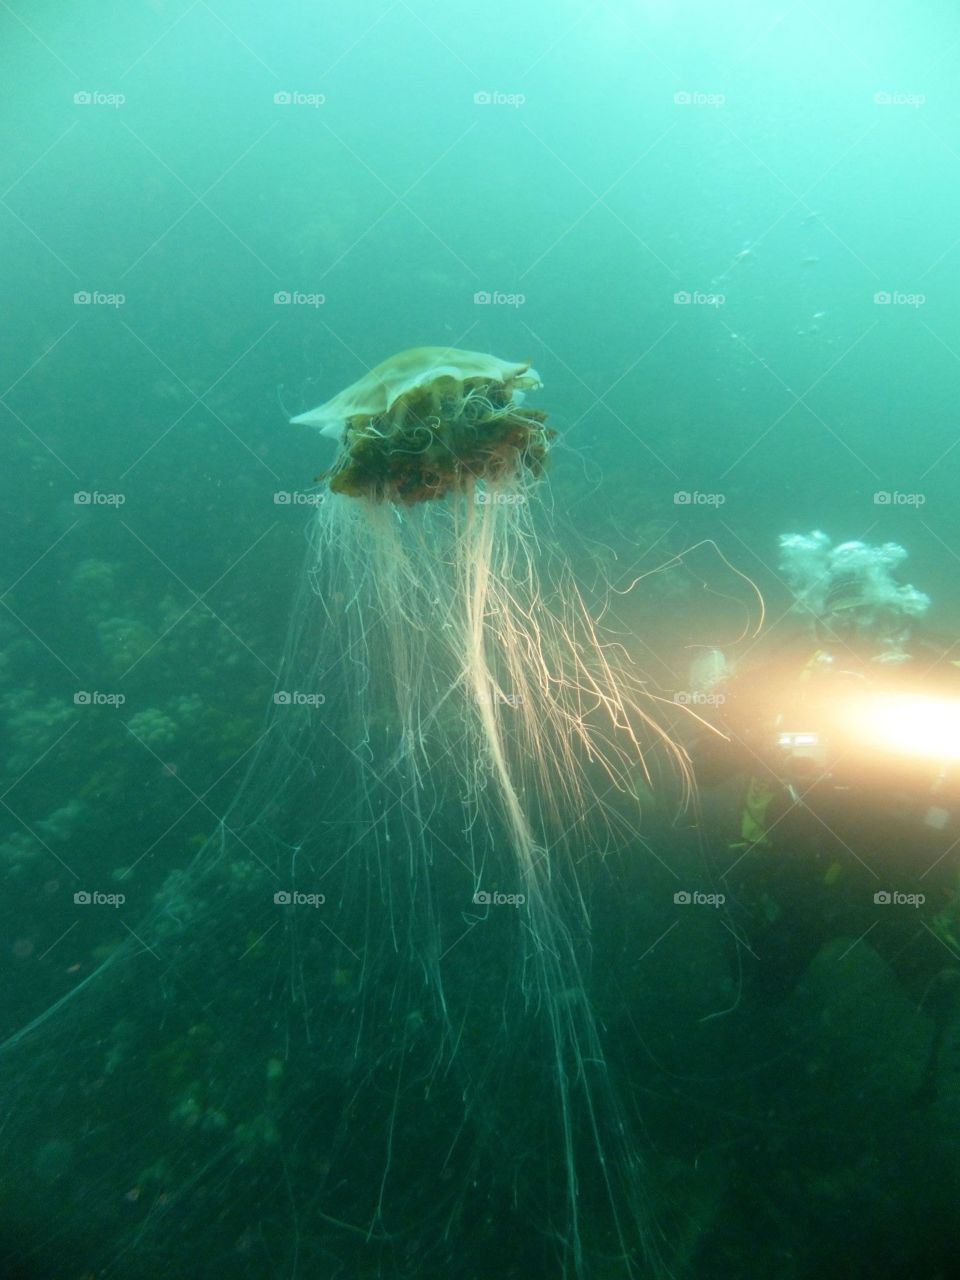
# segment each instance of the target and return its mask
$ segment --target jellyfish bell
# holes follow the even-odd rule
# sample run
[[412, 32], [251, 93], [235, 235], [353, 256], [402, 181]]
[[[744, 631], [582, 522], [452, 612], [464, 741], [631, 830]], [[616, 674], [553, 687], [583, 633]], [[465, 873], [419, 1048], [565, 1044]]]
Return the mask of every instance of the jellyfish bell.
[[545, 426], [546, 412], [522, 405], [523, 389], [540, 386], [539, 375], [526, 363], [507, 362], [490, 355], [447, 348], [417, 348], [390, 358], [323, 406], [292, 421], [318, 427], [322, 434], [335, 436], [342, 446], [333, 467], [324, 476], [332, 492], [411, 505], [472, 488], [477, 482], [493, 483], [515, 476], [519, 468], [539, 476], [555, 432]]
[[315, 427], [324, 435], [340, 440], [349, 419], [360, 417], [370, 419], [393, 410], [399, 401], [412, 392], [418, 392], [435, 384], [438, 392], [443, 389], [449, 394], [463, 390], [466, 383], [480, 381], [499, 384], [508, 395], [515, 387], [518, 393], [542, 385], [539, 376], [529, 363], [506, 361], [488, 354], [443, 347], [419, 347], [401, 352], [383, 361], [354, 383], [320, 406], [293, 418], [292, 423]]

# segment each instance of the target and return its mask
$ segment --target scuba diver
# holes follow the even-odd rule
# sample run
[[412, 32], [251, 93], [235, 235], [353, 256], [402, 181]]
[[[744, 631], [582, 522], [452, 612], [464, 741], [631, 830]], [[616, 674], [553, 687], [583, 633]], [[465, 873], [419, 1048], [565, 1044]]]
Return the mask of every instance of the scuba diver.
[[777, 647], [769, 630], [755, 656], [728, 674], [720, 654], [705, 654], [696, 665], [712, 688], [702, 700], [715, 711], [711, 730], [691, 750], [699, 786], [725, 795], [735, 814], [718, 869], [741, 941], [737, 956], [745, 994], [771, 1002], [788, 997], [824, 944], [835, 939], [865, 940], [884, 959], [909, 997], [934, 1020], [934, 1032], [917, 1101], [934, 1099], [941, 1049], [951, 1019], [960, 1003], [960, 644], [940, 645], [913, 635], [913, 623], [929, 609], [929, 598], [892, 575], [907, 553], [895, 543], [877, 547], [855, 542], [832, 546], [825, 533], [781, 537], [781, 568], [795, 600], [787, 617], [801, 618], [803, 626]]

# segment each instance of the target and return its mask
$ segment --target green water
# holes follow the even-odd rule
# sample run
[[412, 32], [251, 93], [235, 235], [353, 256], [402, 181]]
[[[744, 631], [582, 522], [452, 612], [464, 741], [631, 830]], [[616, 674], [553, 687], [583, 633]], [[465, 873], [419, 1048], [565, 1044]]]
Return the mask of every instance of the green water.
[[[231, 922], [215, 908], [217, 832], [247, 775], [266, 806], [273, 773], [256, 771], [291, 615], [295, 619], [314, 477], [332, 463], [333, 444], [289, 423], [395, 351], [433, 343], [533, 361], [545, 384], [532, 398], [559, 433], [548, 481], [557, 541], [592, 602], [708, 538], [764, 594], [768, 628], [791, 630], [776, 538], [821, 527], [836, 541], [899, 542], [910, 552], [904, 576], [933, 599], [926, 625], [949, 645], [959, 616], [956, 392], [960, 337], [957, 219], [960, 125], [953, 61], [960, 16], [950, 4], [599, 3], [292, 3], [269, 12], [244, 0], [63, 4], [16, 0], [0, 7], [0, 269], [5, 313], [0, 358], [0, 1031], [8, 1041], [0, 1193], [0, 1276], [488, 1277], [576, 1275], [538, 1122], [534, 1055], [501, 1113], [513, 1125], [445, 1174], [457, 1089], [451, 1084], [399, 1173], [421, 1218], [355, 1223], [350, 1211], [382, 1167], [365, 1144], [338, 1200], [323, 1139], [350, 1133], [345, 1038], [317, 1030], [348, 1007], [357, 973], [314, 940], [277, 943], [266, 912], [242, 923], [260, 969], [222, 971], [201, 990]], [[681, 919], [671, 903], [677, 884], [710, 883], [701, 855], [729, 839], [733, 802], [677, 816], [669, 778], [632, 850], [620, 850], [592, 905], [593, 1005], [643, 1170], [660, 1263], [590, 1221], [600, 1195], [586, 1182], [583, 1276], [950, 1277], [960, 1153], [950, 1031], [936, 1103], [911, 1107], [933, 1027], [869, 946], [823, 952], [784, 1006], [737, 1008], [723, 912]], [[756, 614], [751, 589], [707, 549], [613, 600], [612, 627], [669, 703], [696, 645], [728, 646]], [[270, 818], [252, 863], [299, 846], [304, 813], [336, 810], [337, 783], [319, 775], [294, 812]], [[300, 956], [313, 953], [325, 977], [311, 1034], [298, 1041], [288, 1010], [308, 1001]], [[455, 1177], [484, 1191], [431, 1218], [426, 1207]], [[144, 1062], [177, 1120], [137, 1102]], [[401, 1050], [422, 1010], [408, 988], [392, 1034]], [[206, 1133], [204, 1155], [172, 1155], [183, 1130]], [[134, 964], [113, 963], [147, 919], [154, 921]], [[171, 931], [196, 924], [210, 949], [189, 954]], [[385, 1066], [374, 1093], [400, 1088]]]

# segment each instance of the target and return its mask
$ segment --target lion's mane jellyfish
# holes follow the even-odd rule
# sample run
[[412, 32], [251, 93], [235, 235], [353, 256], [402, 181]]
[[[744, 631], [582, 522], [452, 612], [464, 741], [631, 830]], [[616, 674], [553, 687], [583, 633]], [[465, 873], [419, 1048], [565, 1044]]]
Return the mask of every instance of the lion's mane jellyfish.
[[308, 557], [270, 716], [235, 800], [193, 865], [171, 873], [151, 915], [81, 988], [6, 1044], [6, 1067], [17, 1101], [2, 1140], [23, 1175], [18, 1196], [39, 1250], [76, 1241], [98, 1276], [210, 1274], [347, 1277], [668, 1276], [653, 1218], [637, 1120], [596, 1011], [592, 965], [597, 887], [635, 836], [639, 795], [655, 759], [683, 765], [624, 649], [598, 629], [556, 544], [542, 478], [555, 432], [523, 396], [541, 385], [530, 365], [452, 349], [423, 348], [395, 355], [324, 405], [295, 419], [335, 439], [338, 453], [318, 483]]

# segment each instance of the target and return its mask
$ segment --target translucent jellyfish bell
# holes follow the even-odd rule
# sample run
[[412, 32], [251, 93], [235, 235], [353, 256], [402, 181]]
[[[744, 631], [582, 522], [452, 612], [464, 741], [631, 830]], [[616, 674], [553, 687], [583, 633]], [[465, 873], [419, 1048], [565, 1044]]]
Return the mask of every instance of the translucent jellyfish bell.
[[340, 440], [348, 420], [355, 417], [373, 417], [389, 412], [402, 397], [414, 390], [426, 388], [443, 379], [450, 379], [457, 385], [453, 389], [462, 394], [464, 383], [474, 378], [501, 384], [512, 391], [539, 387], [542, 381], [529, 363], [506, 361], [489, 354], [442, 347], [420, 347], [401, 352], [387, 359], [324, 404], [292, 419], [293, 423], [316, 427], [324, 435]]

